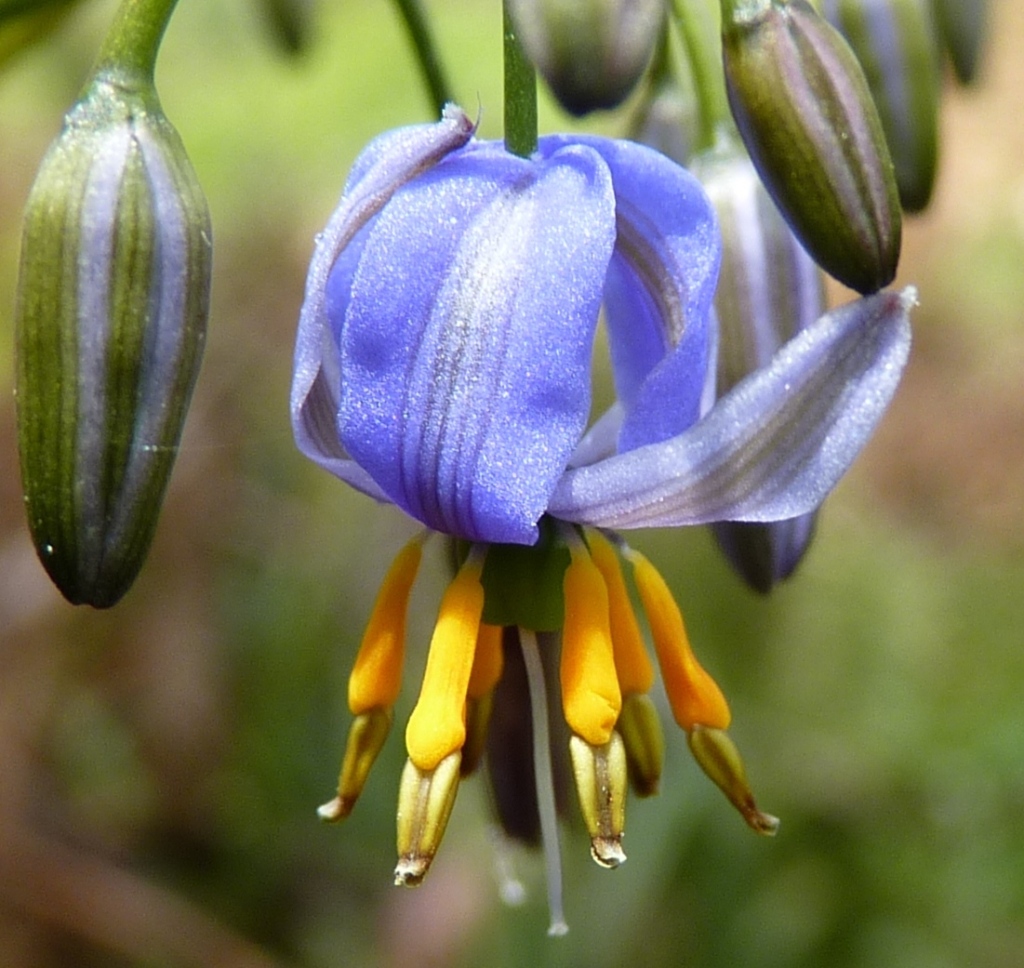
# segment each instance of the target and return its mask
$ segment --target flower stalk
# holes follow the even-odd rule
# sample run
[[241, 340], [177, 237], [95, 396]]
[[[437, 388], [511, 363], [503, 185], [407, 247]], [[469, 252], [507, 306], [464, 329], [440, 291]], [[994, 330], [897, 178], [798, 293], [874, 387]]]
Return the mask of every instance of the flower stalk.
[[731, 127], [732, 123], [722, 71], [718, 12], [715, 5], [707, 0], [671, 0], [671, 16], [684, 47], [693, 77], [693, 83], [698, 102], [697, 134], [692, 148], [695, 153], [713, 147], [722, 126]]
[[536, 72], [524, 51], [511, 15], [509, 0], [503, 0], [504, 113], [505, 145], [509, 152], [527, 158], [536, 150], [538, 138], [537, 94]]
[[165, 31], [178, 0], [123, 0], [116, 14], [99, 53], [93, 74], [136, 75], [144, 82], [152, 82], [159, 48]]

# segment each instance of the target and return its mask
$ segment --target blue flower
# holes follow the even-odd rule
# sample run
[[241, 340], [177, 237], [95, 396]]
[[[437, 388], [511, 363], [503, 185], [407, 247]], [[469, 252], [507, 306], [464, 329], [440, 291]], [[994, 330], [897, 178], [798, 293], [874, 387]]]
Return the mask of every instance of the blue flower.
[[[772, 819], [756, 810], [727, 736], [728, 708], [715, 683], [693, 658], [677, 606], [650, 563], [606, 530], [789, 519], [815, 509], [860, 451], [891, 398], [908, 353], [911, 292], [877, 294], [825, 315], [784, 346], [770, 361], [715, 401], [716, 327], [711, 307], [722, 253], [714, 210], [694, 177], [655, 151], [635, 143], [581, 135], [543, 137], [530, 160], [511, 155], [499, 143], [477, 140], [468, 117], [451, 107], [439, 124], [392, 131], [373, 142], [356, 162], [338, 208], [316, 243], [298, 330], [291, 410], [296, 443], [307, 456], [360, 491], [398, 506], [428, 529], [459, 539], [463, 562], [442, 603], [419, 699], [405, 734], [410, 761], [400, 795], [398, 880], [414, 884], [422, 877], [444, 828], [458, 782], [486, 720], [485, 704], [502, 672], [501, 626], [519, 626], [526, 653], [536, 631], [560, 630], [563, 708], [573, 737], [572, 766], [597, 861], [612, 866], [621, 859], [621, 795], [627, 773], [637, 789], [653, 793], [660, 768], [660, 736], [646, 696], [653, 675], [618, 568], [620, 556], [631, 564], [675, 717], [701, 764], [757, 830], [774, 830]], [[350, 680], [349, 705], [355, 717], [336, 799], [321, 810], [329, 820], [348, 814], [387, 731], [400, 677], [405, 611], [423, 540], [418, 537], [402, 552], [385, 581]], [[505, 563], [522, 548], [537, 575], [554, 575], [559, 597], [554, 627], [494, 609], [492, 560]], [[602, 306], [617, 400], [588, 430], [592, 356]]]
[[[505, 152], [500, 143], [476, 141], [466, 116], [453, 110], [440, 124], [400, 130], [377, 139], [358, 159], [338, 209], [316, 245], [298, 332], [291, 409], [296, 440], [303, 453], [364, 493], [395, 504], [433, 530], [474, 541], [531, 544], [542, 514], [580, 524], [617, 528], [677, 526], [724, 520], [781, 520], [815, 509], [857, 455], [894, 392], [908, 350], [910, 294], [883, 293], [829, 313], [700, 418], [715, 335], [709, 319], [720, 254], [715, 218], [705, 195], [688, 172], [641, 144], [584, 136], [542, 137], [537, 156], [527, 161]], [[602, 301], [606, 314], [618, 403], [583, 437], [589, 411], [591, 352]]]

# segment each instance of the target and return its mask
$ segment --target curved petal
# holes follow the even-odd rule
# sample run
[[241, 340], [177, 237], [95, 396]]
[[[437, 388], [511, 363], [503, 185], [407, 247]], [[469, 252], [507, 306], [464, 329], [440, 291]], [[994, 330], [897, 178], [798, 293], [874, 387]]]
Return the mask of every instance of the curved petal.
[[567, 471], [552, 496], [549, 513], [568, 521], [617, 528], [676, 526], [727, 520], [768, 521], [795, 517], [817, 507], [859, 453], [892, 398], [910, 349], [909, 309], [916, 303], [916, 292], [910, 287], [901, 293], [883, 292], [851, 303], [827, 314], [781, 349], [769, 366], [741, 382], [712, 408], [706, 417], [688, 431], [660, 444], [649, 445], [586, 467]]
[[[629, 141], [573, 136], [573, 140], [588, 145], [601, 154], [610, 169], [616, 197], [617, 238], [605, 288], [605, 305], [610, 347], [617, 392], [627, 412], [619, 437], [620, 451], [673, 437], [698, 420], [708, 361], [708, 319], [717, 280], [721, 253], [716, 214], [700, 183], [687, 171], [652, 148]], [[541, 139], [541, 152], [565, 140], [565, 135]]]
[[474, 143], [398, 191], [370, 226], [354, 276], [343, 263], [328, 281], [328, 297], [347, 310], [340, 326], [341, 391], [338, 426], [345, 449], [396, 504], [431, 528], [471, 540], [532, 544], [550, 494], [582, 432], [588, 410], [590, 354], [603, 283], [614, 240], [614, 201], [608, 168], [590, 148], [570, 145], [537, 162], [515, 157], [496, 144]]
[[400, 186], [437, 163], [445, 155], [467, 143], [475, 127], [460, 109], [448, 106], [440, 123], [406, 128], [391, 132], [372, 142], [357, 159], [340, 203], [323, 232], [318, 236], [308, 275], [297, 335], [290, 404], [293, 433], [298, 447], [305, 455], [350, 484], [380, 500], [387, 500], [381, 490], [361, 468], [350, 460], [339, 441], [335, 423], [339, 393], [337, 354], [329, 338], [325, 300], [326, 281], [333, 265], [352, 240]]

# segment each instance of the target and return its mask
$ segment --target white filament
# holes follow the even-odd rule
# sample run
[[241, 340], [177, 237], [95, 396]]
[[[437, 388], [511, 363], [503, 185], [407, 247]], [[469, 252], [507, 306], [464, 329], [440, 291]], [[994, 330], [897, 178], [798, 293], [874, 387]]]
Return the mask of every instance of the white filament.
[[563, 936], [569, 929], [564, 917], [562, 898], [562, 878], [554, 785], [553, 781], [545, 678], [535, 632], [519, 627], [518, 633], [526, 671], [531, 706], [534, 770], [543, 849], [545, 856], [548, 900], [550, 921], [548, 932], [549, 936]]

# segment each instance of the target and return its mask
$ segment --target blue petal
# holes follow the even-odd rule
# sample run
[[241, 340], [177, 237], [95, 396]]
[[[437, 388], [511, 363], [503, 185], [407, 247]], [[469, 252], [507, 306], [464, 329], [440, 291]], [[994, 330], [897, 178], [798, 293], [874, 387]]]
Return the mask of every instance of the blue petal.
[[400, 186], [439, 161], [446, 154], [466, 144], [475, 129], [467, 116], [458, 109], [448, 106], [440, 123], [397, 130], [373, 141], [357, 159], [342, 198], [323, 233], [318, 236], [309, 271], [297, 335], [290, 406], [293, 431], [298, 447], [305, 455], [350, 484], [381, 501], [387, 498], [366, 472], [350, 459], [337, 437], [336, 420], [340, 390], [337, 347], [328, 329], [325, 288], [328, 276], [340, 255], [354, 251], [353, 240]]
[[844, 473], [867, 440], [893, 396], [910, 349], [909, 311], [916, 301], [916, 292], [910, 287], [901, 293], [884, 292], [856, 301], [827, 314], [783, 347], [767, 368], [755, 372], [723, 397], [700, 422], [679, 436], [566, 472], [552, 496], [549, 509], [555, 517], [586, 524], [619, 528], [691, 525], [724, 520], [770, 521], [795, 517], [815, 509]]
[[570, 145], [539, 162], [517, 158], [496, 144], [474, 143], [398, 191], [371, 224], [355, 272], [343, 262], [327, 283], [330, 301], [346, 312], [339, 325], [342, 384], [337, 426], [344, 446], [390, 499], [431, 528], [468, 539], [493, 542], [532, 543], [549, 497], [583, 429], [589, 407], [590, 354], [604, 280], [614, 240], [614, 201], [608, 169], [594, 150]]
[[[691, 425], [699, 416], [708, 365], [709, 336], [708, 319], [717, 280], [721, 251], [715, 211], [699, 183], [690, 173], [655, 150], [633, 142], [594, 138], [573, 138], [598, 150], [611, 170], [616, 199], [617, 240], [605, 288], [606, 317], [617, 393], [626, 410], [619, 438], [620, 451], [673, 437]], [[565, 141], [565, 135], [541, 139], [541, 152]]]

